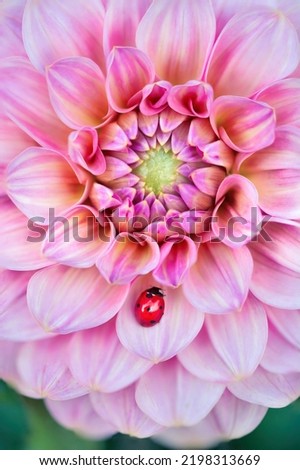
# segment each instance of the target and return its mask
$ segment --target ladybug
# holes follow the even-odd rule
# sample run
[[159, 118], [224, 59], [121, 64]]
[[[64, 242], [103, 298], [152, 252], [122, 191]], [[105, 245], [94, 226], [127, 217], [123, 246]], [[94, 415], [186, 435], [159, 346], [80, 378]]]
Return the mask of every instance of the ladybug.
[[141, 325], [145, 327], [149, 327], [153, 326], [158, 323], [161, 319], [164, 313], [165, 307], [164, 294], [162, 290], [158, 287], [154, 286], [142, 292], [138, 298], [135, 307], [135, 315], [137, 320]]

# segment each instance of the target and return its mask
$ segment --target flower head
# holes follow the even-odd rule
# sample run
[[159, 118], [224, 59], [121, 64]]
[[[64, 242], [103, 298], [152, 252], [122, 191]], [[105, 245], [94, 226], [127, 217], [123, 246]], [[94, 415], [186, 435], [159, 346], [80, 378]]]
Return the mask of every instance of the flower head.
[[53, 0], [6, 0], [0, 5], [2, 37], [0, 48], [0, 180], [1, 202], [0, 259], [1, 270], [0, 375], [28, 397], [45, 398], [50, 412], [62, 424], [92, 437], [104, 437], [118, 431], [140, 437], [155, 436], [172, 445], [206, 445], [247, 434], [259, 424], [269, 407], [283, 407], [297, 398], [300, 392], [300, 296], [300, 218], [299, 151], [300, 145], [299, 6], [289, 0], [234, 2], [227, 0], [133, 0], [129, 3], [118, 0], [65, 1]]

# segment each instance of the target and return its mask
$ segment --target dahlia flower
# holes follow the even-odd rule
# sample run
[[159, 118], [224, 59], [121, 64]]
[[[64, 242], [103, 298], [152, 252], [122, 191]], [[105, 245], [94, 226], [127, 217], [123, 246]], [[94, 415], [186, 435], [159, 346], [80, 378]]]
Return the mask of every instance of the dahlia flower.
[[172, 446], [210, 446], [221, 440], [240, 437], [257, 427], [269, 407], [284, 407], [300, 396], [300, 78], [299, 58], [300, 4], [294, 0], [135, 0], [3, 0], [0, 6], [1, 35], [0, 50], [0, 145], [1, 205], [0, 251], [1, 276], [0, 376], [26, 396], [45, 399], [48, 409], [60, 424], [91, 437], [101, 438], [120, 432], [139, 437], [152, 436]]

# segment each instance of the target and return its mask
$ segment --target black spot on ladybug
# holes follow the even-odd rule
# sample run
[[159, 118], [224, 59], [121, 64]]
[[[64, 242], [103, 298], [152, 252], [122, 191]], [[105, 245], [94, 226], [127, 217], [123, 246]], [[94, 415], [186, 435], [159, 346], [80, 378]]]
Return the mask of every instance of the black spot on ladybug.
[[154, 320], [151, 320], [150, 322], [151, 324], [155, 324], [158, 323]]
[[149, 306], [147, 309], [147, 310], [149, 313], [151, 309], [150, 308]]

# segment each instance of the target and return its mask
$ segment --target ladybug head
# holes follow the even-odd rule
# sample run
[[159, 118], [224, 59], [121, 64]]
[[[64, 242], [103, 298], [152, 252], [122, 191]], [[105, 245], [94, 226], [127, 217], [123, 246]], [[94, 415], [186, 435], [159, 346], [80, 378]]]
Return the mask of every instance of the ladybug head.
[[147, 293], [146, 296], [150, 298], [151, 297], [156, 295], [162, 297], [164, 297], [164, 294], [161, 288], [154, 286], [151, 288], [147, 289]]

